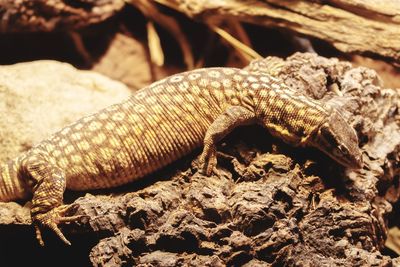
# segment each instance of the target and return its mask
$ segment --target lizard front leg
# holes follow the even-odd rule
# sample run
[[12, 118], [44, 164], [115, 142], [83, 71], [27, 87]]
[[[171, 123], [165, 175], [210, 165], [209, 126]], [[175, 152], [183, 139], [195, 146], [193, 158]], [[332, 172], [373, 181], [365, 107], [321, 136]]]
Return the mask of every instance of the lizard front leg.
[[70, 245], [70, 243], [65, 237], [58, 227], [58, 224], [78, 220], [83, 216], [77, 216], [65, 217], [64, 215], [68, 208], [67, 206], [63, 205], [63, 196], [66, 186], [66, 180], [63, 171], [59, 168], [53, 165], [44, 159], [37, 157], [33, 157], [25, 161], [25, 167], [28, 173], [28, 174], [35, 184], [33, 188], [33, 193], [31, 213], [32, 221], [35, 228], [37, 238], [42, 247], [44, 244], [41, 233], [41, 228], [48, 228], [55, 232], [60, 239], [66, 244]]
[[232, 106], [227, 108], [225, 112], [218, 116], [208, 129], [205, 135], [203, 152], [200, 156], [199, 160], [201, 172], [209, 177], [216, 166], [217, 162], [216, 151], [216, 143], [228, 134], [235, 128], [238, 126], [250, 124], [256, 121], [256, 117], [254, 112], [241, 106]]

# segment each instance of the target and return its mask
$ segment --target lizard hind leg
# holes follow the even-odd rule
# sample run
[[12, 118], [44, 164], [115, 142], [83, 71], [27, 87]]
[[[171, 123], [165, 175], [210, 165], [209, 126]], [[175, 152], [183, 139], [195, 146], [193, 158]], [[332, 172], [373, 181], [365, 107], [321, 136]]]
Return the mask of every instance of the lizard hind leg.
[[256, 121], [256, 117], [254, 112], [241, 106], [232, 106], [227, 108], [225, 112], [218, 116], [215, 120], [210, 126], [207, 131], [204, 140], [204, 146], [203, 151], [199, 159], [199, 163], [202, 173], [208, 176], [210, 176], [215, 169], [217, 164], [216, 143], [228, 134], [235, 128], [242, 125], [247, 125], [252, 123]]
[[44, 244], [41, 232], [42, 228], [47, 228], [53, 231], [66, 244], [70, 245], [70, 243], [65, 237], [58, 227], [58, 224], [68, 222], [79, 220], [83, 216], [78, 216], [64, 217], [69, 207], [63, 204], [63, 196], [66, 186], [66, 179], [62, 170], [43, 159], [37, 157], [33, 157], [25, 161], [25, 168], [28, 174], [34, 183], [31, 213], [32, 221], [35, 228], [37, 238], [42, 247]]

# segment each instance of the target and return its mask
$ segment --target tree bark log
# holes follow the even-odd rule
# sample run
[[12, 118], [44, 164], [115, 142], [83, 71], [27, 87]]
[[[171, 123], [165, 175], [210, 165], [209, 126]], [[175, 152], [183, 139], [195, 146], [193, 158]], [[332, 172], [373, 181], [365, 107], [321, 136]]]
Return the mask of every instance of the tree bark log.
[[62, 0], [4, 0], [0, 2], [0, 33], [17, 32], [39, 32], [62, 31], [68, 31], [75, 30], [93, 24], [101, 22], [112, 16], [123, 8], [125, 3], [124, 0], [78, 0], [74, 1]]
[[[206, 0], [152, 0], [169, 6], [195, 19], [214, 24], [229, 18], [264, 26], [284, 29], [292, 31], [298, 34], [320, 39], [330, 43], [339, 50], [346, 53], [358, 53], [377, 56], [398, 64], [400, 63], [400, 5], [394, 0], [375, 1], [371, 0], [366, 1], [332, 0], [328, 1], [272, 0], [224, 0], [220, 1]], [[100, 1], [90, 0], [67, 1], [63, 0], [38, 0], [34, 1], [26, 0], [5, 0], [0, 3], [0, 32], [32, 32], [69, 31], [74, 30], [103, 21], [119, 12], [124, 6], [126, 2], [122, 0], [104, 0]]]
[[[273, 138], [263, 129], [256, 127], [244, 127], [229, 135], [219, 146], [218, 167], [222, 175], [207, 177], [198, 174], [196, 159], [188, 157], [141, 181], [125, 187], [86, 195], [77, 199], [72, 192], [65, 192], [66, 200], [72, 202], [70, 214], [87, 215], [90, 219], [64, 226], [63, 230], [72, 243], [72, 249], [84, 254], [94, 266], [175, 266], [179, 265], [214, 266], [236, 265], [255, 266], [388, 266], [400, 263], [400, 259], [381, 254], [386, 237], [387, 225], [385, 220], [399, 197], [400, 119], [400, 91], [383, 88], [375, 71], [361, 67], [353, 68], [350, 63], [321, 57], [314, 54], [302, 54], [298, 53], [285, 60], [273, 57], [253, 62], [246, 69], [253, 71], [265, 71], [279, 77], [292, 88], [339, 109], [358, 134], [365, 164], [361, 170], [353, 171], [344, 169], [317, 150], [291, 147]], [[10, 203], [0, 206], [4, 210], [8, 210], [8, 218], [18, 217], [18, 221], [5, 223], [0, 229], [0, 236], [9, 238], [3, 244], [34, 242], [34, 234], [22, 230], [10, 232], [14, 224], [21, 223], [21, 208], [15, 208], [15, 204]], [[60, 241], [49, 233], [45, 234], [49, 254], [64, 255], [67, 250], [56, 246]], [[50, 256], [40, 258], [40, 262], [52, 263]]]
[[332, 44], [339, 50], [346, 53], [360, 53], [382, 57], [396, 63], [400, 63], [400, 6], [397, 1], [391, 0], [376, 1], [372, 0], [365, 1], [333, 0], [328, 1], [272, 0], [224, 0], [220, 1], [206, 0], [199, 1], [195, 0], [168, 0], [164, 1], [154, 0], [157, 2], [166, 3], [171, 7], [195, 19], [209, 23], [214, 24], [229, 18], [259, 25], [293, 31], [298, 34], [320, 39]]

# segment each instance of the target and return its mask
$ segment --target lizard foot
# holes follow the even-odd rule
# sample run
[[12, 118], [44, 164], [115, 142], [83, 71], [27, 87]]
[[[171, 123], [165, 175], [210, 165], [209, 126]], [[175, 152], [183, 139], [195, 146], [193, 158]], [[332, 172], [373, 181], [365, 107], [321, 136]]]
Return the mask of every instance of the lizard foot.
[[36, 237], [40, 245], [44, 247], [44, 242], [42, 238], [41, 228], [46, 228], [51, 229], [66, 245], [72, 245], [66, 238], [58, 227], [58, 224], [67, 222], [78, 221], [88, 216], [84, 215], [80, 215], [67, 217], [64, 216], [67, 211], [70, 207], [67, 205], [61, 205], [45, 213], [34, 215], [33, 220], [34, 228], [35, 226]]
[[199, 160], [200, 172], [205, 175], [210, 177], [213, 172], [217, 174], [219, 172], [216, 170], [217, 162], [217, 154], [215, 149], [211, 149], [207, 150], [204, 150], [200, 156]]

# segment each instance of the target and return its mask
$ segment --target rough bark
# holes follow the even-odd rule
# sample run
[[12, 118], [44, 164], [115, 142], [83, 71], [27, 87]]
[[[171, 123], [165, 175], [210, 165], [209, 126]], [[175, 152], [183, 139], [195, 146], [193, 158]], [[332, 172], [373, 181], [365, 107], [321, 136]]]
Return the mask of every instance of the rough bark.
[[390, 0], [378, 1], [372, 0], [364, 1], [332, 0], [328, 1], [272, 0], [224, 0], [220, 1], [206, 0], [199, 1], [195, 0], [168, 0], [163, 2], [193, 18], [212, 24], [228, 19], [233, 19], [269, 27], [276, 27], [295, 32], [299, 34], [320, 39], [330, 43], [338, 49], [344, 52], [371, 54], [386, 58], [400, 64], [400, 6], [397, 1]]
[[[382, 57], [399, 64], [400, 60], [400, 5], [394, 0], [377, 1], [373, 0], [364, 1], [334, 0], [327, 1], [257, 0], [224, 0], [220, 1], [206, 0], [152, 0], [169, 6], [197, 20], [201, 20], [211, 24], [215, 24], [227, 19], [233, 19], [269, 27], [275, 27], [294, 32], [298, 34], [320, 39], [330, 43], [338, 49], [347, 53], [360, 53]], [[6, 0], [0, 2], [0, 32], [34, 32], [71, 31], [104, 21], [118, 13], [129, 1], [119, 0], [79, 0], [75, 1], [61, 0], [17, 0]], [[130, 1], [134, 5], [138, 5], [137, 1]]]
[[101, 22], [112, 16], [117, 12], [124, 7], [124, 0], [78, 0], [74, 1], [64, 0], [4, 0], [0, 2], [0, 16], [1, 20], [0, 29], [0, 33], [11, 32], [45, 32], [61, 30], [65, 30], [69, 31], [78, 29], [82, 27]]
[[[193, 18], [212, 24], [228, 19], [234, 19], [269, 27], [277, 27], [311, 37], [320, 39], [330, 43], [338, 49], [344, 52], [371, 54], [386, 58], [396, 63], [400, 63], [400, 6], [396, 0], [373, 1], [347, 0], [314, 1], [288, 0], [225, 0], [221, 1], [205, 0], [152, 0], [169, 6]], [[88, 0], [69, 1], [65, 0], [38, 0], [34, 1], [26, 0], [5, 0], [0, 3], [0, 32], [30, 32], [62, 30], [67, 31], [75, 30], [86, 26], [104, 21], [119, 12], [124, 6], [127, 1], [119, 0], [104, 0], [100, 1]], [[135, 0], [130, 3], [136, 5]]]
[[[138, 182], [119, 189], [111, 189], [106, 192], [93, 192], [77, 199], [73, 192], [65, 192], [66, 201], [72, 202], [70, 213], [88, 215], [89, 219], [62, 227], [72, 244], [71, 249], [56, 246], [61, 243], [48, 232], [46, 236], [48, 250], [72, 257], [71, 250], [81, 252], [81, 257], [88, 257], [93, 266], [223, 266], [227, 265], [268, 266], [387, 266], [399, 264], [399, 258], [394, 259], [381, 253], [386, 237], [387, 227], [385, 219], [391, 211], [391, 204], [399, 199], [400, 115], [400, 95], [398, 91], [384, 88], [375, 71], [363, 67], [353, 68], [349, 63], [317, 56], [313, 54], [296, 54], [285, 60], [272, 57], [251, 63], [246, 69], [255, 70], [266, 70], [281, 78], [292, 88], [341, 109], [342, 113], [355, 128], [358, 134], [363, 152], [365, 165], [360, 171], [345, 170], [317, 150], [290, 147], [273, 138], [263, 129], [256, 127], [244, 127], [229, 135], [219, 146], [219, 162], [220, 176], [204, 177], [197, 172], [196, 153]], [[8, 242], [34, 243], [34, 237], [26, 218], [24, 227], [17, 228], [12, 235], [8, 231], [26, 215], [16, 203], [1, 205], [2, 211], [7, 210], [10, 220], [2, 224], [0, 235], [9, 238]], [[39, 260], [43, 264], [53, 264], [51, 257]]]

